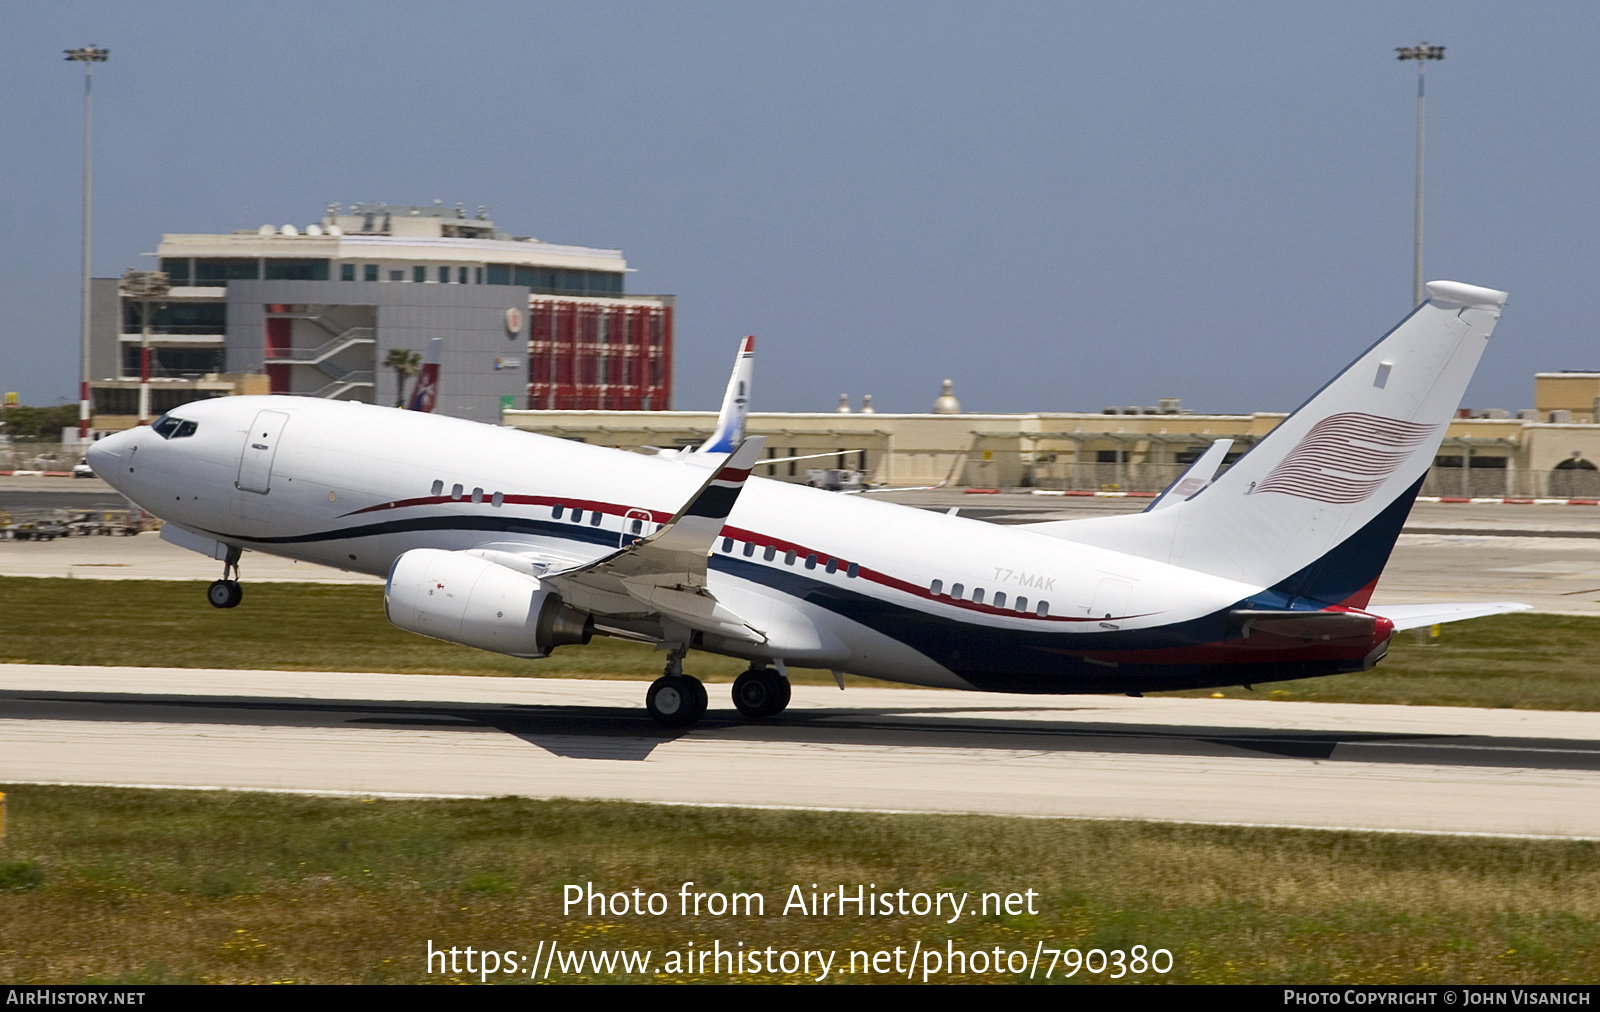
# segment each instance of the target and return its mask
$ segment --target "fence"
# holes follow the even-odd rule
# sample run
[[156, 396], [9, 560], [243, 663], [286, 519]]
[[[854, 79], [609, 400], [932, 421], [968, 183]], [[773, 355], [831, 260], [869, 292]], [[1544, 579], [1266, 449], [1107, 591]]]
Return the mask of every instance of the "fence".
[[0, 444], [0, 470], [68, 471], [83, 458], [82, 444], [64, 444], [57, 442], [14, 442]]

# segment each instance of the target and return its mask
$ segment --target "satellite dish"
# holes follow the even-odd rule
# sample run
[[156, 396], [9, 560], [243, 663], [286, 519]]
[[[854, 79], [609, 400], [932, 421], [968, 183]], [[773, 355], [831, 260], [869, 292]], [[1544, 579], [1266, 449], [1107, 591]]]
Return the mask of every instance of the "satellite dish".
[[284, 237], [297, 237], [299, 233], [298, 229], [293, 224], [284, 224], [279, 230], [279, 234]]
[[320, 236], [324, 233], [322, 227], [318, 224], [312, 224], [307, 226], [305, 234], [308, 236]]
[[327, 234], [331, 236], [341, 236], [344, 234], [342, 229], [343, 228], [337, 225], [329, 225], [326, 230]]
[[275, 234], [275, 228], [269, 224], [264, 224], [258, 228], [257, 233], [258, 236], [266, 237]]

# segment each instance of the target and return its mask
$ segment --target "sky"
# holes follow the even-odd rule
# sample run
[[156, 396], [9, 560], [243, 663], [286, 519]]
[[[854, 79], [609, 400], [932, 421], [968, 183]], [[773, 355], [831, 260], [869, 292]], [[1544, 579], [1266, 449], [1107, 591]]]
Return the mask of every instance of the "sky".
[[498, 227], [545, 241], [622, 249], [633, 269], [628, 291], [677, 296], [676, 407], [715, 409], [740, 335], [758, 335], [753, 410], [826, 410], [870, 392], [879, 411], [928, 411], [947, 377], [967, 412], [1090, 411], [1172, 397], [1201, 412], [1290, 411], [1411, 308], [1417, 69], [1394, 50], [1426, 40], [1447, 50], [1428, 70], [1425, 275], [1505, 289], [1512, 297], [1465, 401], [1471, 407], [1531, 408], [1535, 371], [1600, 368], [1595, 316], [1583, 308], [1596, 286], [1600, 10], [1591, 3], [1041, 3], [403, 2], [147, 3], [0, 0], [0, 301], [0, 387], [35, 405], [74, 400], [79, 369], [83, 74], [61, 51], [93, 43], [112, 52], [94, 73], [94, 276], [151, 268], [159, 235], [314, 222], [331, 201], [487, 205]]

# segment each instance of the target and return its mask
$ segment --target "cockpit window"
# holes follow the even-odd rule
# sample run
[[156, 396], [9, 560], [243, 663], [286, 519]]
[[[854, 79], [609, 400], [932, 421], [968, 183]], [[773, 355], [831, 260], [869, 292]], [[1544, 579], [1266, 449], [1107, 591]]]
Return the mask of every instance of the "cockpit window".
[[167, 414], [158, 419], [151, 428], [164, 439], [184, 438], [193, 435], [197, 429], [197, 422], [190, 420], [186, 420]]

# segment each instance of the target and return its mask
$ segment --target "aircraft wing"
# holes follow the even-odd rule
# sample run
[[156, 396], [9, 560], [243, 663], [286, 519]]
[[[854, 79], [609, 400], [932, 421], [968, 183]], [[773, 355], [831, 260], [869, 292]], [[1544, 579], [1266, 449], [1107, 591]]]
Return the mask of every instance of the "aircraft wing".
[[1365, 612], [1389, 619], [1398, 631], [1497, 614], [1531, 610], [1531, 605], [1513, 602], [1484, 602], [1486, 603], [1379, 605], [1370, 605], [1364, 608]]
[[707, 587], [708, 556], [765, 444], [764, 436], [744, 439], [669, 522], [652, 534], [593, 562], [545, 572], [541, 578], [554, 584], [567, 603], [600, 616], [642, 616], [654, 614], [691, 629], [713, 632], [752, 642], [763, 642], [766, 636], [717, 601]]

